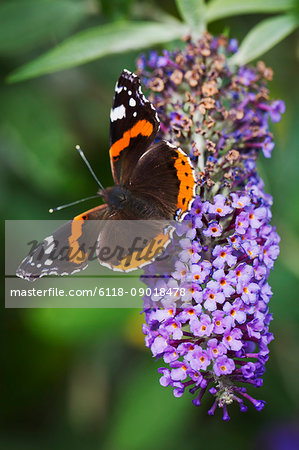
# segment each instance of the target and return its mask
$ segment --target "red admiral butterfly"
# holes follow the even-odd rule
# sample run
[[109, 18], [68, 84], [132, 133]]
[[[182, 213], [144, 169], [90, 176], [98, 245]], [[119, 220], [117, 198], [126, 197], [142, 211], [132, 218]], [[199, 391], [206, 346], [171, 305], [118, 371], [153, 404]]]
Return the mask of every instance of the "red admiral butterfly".
[[[125, 244], [130, 233], [134, 233], [133, 229], [122, 229], [119, 221], [140, 220], [163, 221], [171, 219], [181, 220], [191, 206], [195, 193], [196, 180], [190, 159], [182, 150], [165, 141], [153, 143], [159, 129], [159, 120], [155, 107], [143, 96], [139, 78], [134, 74], [124, 69], [116, 85], [114, 98], [110, 116], [110, 159], [115, 186], [100, 190], [97, 194], [104, 199], [105, 203], [76, 216], [73, 220], [65, 224], [40, 244], [35, 249], [21, 264], [16, 272], [18, 276], [32, 281], [45, 275], [68, 275], [83, 269], [88, 265], [88, 254], [84, 249], [95, 241], [97, 256], [100, 263], [116, 270], [129, 271], [142, 267], [150, 259], [144, 260], [133, 250], [127, 255], [114, 256], [108, 263], [100, 249], [106, 249], [105, 245], [117, 243]], [[150, 250], [150, 254], [155, 255], [158, 248], [165, 247], [169, 241], [169, 233], [156, 226], [148, 228], [145, 234], [147, 239], [143, 240], [143, 250]], [[55, 258], [54, 253], [59, 256]]]

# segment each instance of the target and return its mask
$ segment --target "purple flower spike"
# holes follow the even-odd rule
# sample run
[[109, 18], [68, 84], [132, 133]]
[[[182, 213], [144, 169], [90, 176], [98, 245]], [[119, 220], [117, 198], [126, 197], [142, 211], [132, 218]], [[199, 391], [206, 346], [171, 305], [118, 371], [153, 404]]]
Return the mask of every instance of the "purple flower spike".
[[[273, 338], [269, 328], [272, 317], [268, 310], [272, 292], [267, 280], [279, 253], [279, 237], [270, 223], [272, 198], [264, 192], [264, 184], [257, 172], [256, 163], [259, 152], [269, 159], [274, 148], [273, 138], [269, 130], [268, 121], [278, 122], [286, 108], [281, 100], [270, 101], [266, 85], [274, 73], [261, 62], [255, 67], [230, 68], [226, 59], [239, 48], [236, 40], [204, 34], [199, 41], [186, 40], [186, 49], [163, 53], [162, 57], [151, 51], [148, 61], [143, 55], [138, 61], [139, 74], [143, 82], [150, 90], [149, 98], [156, 109], [161, 122], [160, 137], [188, 152], [193, 162], [198, 181], [195, 198], [184, 221], [178, 224], [174, 233], [167, 265], [157, 261], [145, 268], [145, 280], [153, 292], [145, 298], [144, 310], [146, 323], [143, 327], [146, 345], [155, 357], [167, 366], [159, 369], [161, 386], [171, 386], [175, 397], [179, 398], [188, 390], [193, 396], [193, 404], [199, 406], [204, 395], [214, 397], [208, 414], [213, 416], [217, 408], [222, 409], [223, 421], [230, 420], [228, 408], [233, 403], [238, 403], [241, 412], [245, 412], [249, 402], [259, 411], [263, 409], [265, 402], [254, 398], [246, 392], [248, 387], [252, 390], [262, 385], [266, 362], [269, 357], [269, 344]], [[171, 289], [177, 290], [179, 294], [174, 294]]]

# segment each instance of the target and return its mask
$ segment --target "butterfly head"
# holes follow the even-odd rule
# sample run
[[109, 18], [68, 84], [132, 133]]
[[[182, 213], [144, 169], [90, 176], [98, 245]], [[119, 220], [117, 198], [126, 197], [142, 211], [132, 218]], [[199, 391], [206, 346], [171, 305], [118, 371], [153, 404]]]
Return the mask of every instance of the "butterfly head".
[[124, 208], [128, 201], [129, 195], [130, 195], [127, 189], [119, 185], [115, 185], [117, 186], [110, 187], [104, 190], [100, 190], [98, 193], [104, 200], [108, 205], [108, 206], [119, 210], [120, 209]]

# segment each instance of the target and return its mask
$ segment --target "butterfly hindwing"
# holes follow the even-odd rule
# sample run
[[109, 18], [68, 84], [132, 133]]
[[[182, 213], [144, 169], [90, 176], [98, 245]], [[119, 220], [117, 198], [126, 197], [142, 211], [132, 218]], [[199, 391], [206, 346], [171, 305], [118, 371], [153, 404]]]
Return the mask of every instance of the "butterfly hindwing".
[[120, 214], [114, 219], [106, 223], [99, 236], [97, 250], [98, 259], [101, 264], [109, 268], [117, 271], [128, 272], [142, 267], [150, 263], [158, 257], [162, 257], [165, 249], [169, 243], [173, 231], [173, 227], [171, 221], [163, 219], [155, 220], [122, 220], [122, 215]]
[[146, 151], [153, 141], [159, 129], [159, 121], [157, 113], [154, 107], [144, 96], [142, 92], [139, 78], [134, 74], [124, 69], [116, 85], [114, 98], [110, 116], [110, 158], [112, 171], [115, 183], [122, 183], [126, 181], [141, 155]]

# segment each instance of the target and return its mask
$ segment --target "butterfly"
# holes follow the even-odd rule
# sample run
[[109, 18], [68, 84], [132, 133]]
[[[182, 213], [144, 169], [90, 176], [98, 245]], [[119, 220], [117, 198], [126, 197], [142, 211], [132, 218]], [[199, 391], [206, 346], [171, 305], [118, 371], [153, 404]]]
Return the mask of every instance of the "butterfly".
[[80, 214], [46, 238], [26, 257], [17, 270], [17, 276], [32, 281], [46, 275], [69, 275], [86, 268], [90, 260], [90, 255], [96, 253], [99, 263], [112, 269], [126, 272], [142, 267], [151, 261], [169, 242], [171, 234], [166, 222], [174, 219], [180, 221], [190, 209], [195, 196], [196, 178], [190, 159], [181, 149], [164, 140], [155, 143], [160, 124], [157, 112], [151, 102], [143, 95], [139, 78], [127, 70], [123, 70], [116, 84], [112, 108], [110, 115], [110, 159], [112, 173], [115, 185], [98, 191], [105, 203]]

